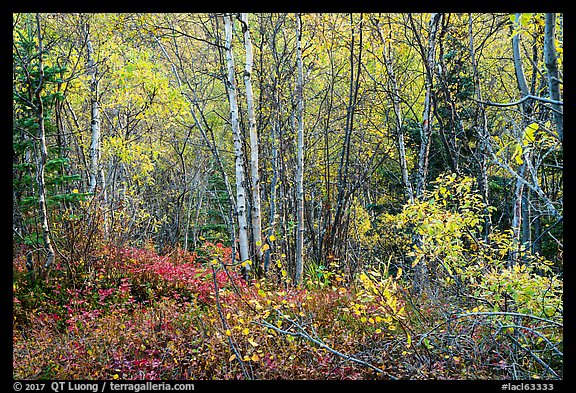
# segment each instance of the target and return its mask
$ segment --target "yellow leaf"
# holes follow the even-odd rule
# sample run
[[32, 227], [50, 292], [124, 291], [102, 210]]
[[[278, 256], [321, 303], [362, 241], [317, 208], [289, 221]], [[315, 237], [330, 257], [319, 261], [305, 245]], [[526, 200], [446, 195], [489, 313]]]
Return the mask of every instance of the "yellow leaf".
[[227, 336], [231, 336], [231, 332], [228, 328], [225, 333]]
[[234, 354], [232, 354], [229, 359], [229, 363], [230, 362], [236, 359], [236, 355]]
[[259, 344], [250, 339], [248, 339], [249, 344], [253, 346], [253, 347], [257, 347]]
[[264, 244], [261, 249], [262, 253], [263, 252], [269, 249], [271, 247], [267, 244]]
[[242, 332], [244, 335], [248, 335], [250, 332], [248, 328], [244, 328]]
[[536, 123], [532, 123], [526, 127], [525, 132], [525, 140], [528, 142], [534, 142], [535, 138], [534, 133], [539, 129], [539, 125]]
[[119, 378], [119, 375], [118, 374], [114, 374], [113, 377], [114, 381], [115, 380]]
[[255, 353], [254, 353], [251, 358], [251, 360], [255, 362], [259, 361], [259, 358], [257, 354]]
[[521, 146], [519, 145], [517, 145], [514, 152], [513, 157], [518, 165], [522, 165], [523, 163], [522, 155], [523, 151]]
[[273, 242], [274, 241], [276, 240], [276, 237], [273, 235], [272, 234], [269, 238], [269, 240]]
[[401, 269], [403, 268], [399, 267], [397, 272], [396, 279], [398, 280], [402, 275], [403, 270]]
[[72, 193], [77, 194], [79, 193], [79, 190], [78, 189], [74, 189], [73, 188]]

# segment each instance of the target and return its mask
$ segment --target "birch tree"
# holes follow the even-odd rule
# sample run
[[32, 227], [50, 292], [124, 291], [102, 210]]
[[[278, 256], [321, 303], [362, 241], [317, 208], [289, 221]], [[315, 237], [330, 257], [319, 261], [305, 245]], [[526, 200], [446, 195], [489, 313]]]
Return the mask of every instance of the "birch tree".
[[296, 14], [297, 56], [297, 83], [296, 87], [297, 103], [297, 119], [298, 123], [297, 144], [297, 158], [296, 181], [296, 194], [297, 210], [296, 215], [297, 221], [296, 232], [296, 250], [295, 267], [294, 284], [299, 285], [302, 279], [303, 266], [304, 214], [304, 196], [303, 183], [304, 161], [304, 132], [303, 109], [303, 75], [302, 52], [302, 19], [301, 14]]
[[90, 157], [90, 170], [89, 187], [88, 191], [91, 193], [95, 192], [98, 183], [100, 151], [100, 115], [98, 99], [98, 71], [96, 63], [94, 59], [94, 52], [90, 32], [90, 28], [88, 22], [84, 26], [84, 30], [87, 52], [87, 73], [90, 77], [90, 95], [91, 117], [91, 134]]
[[[227, 90], [230, 109], [230, 114], [233, 137], [235, 162], [236, 184], [236, 211], [238, 222], [238, 229], [240, 260], [244, 262], [250, 259], [248, 237], [248, 228], [246, 198], [244, 162], [244, 156], [242, 138], [239, 123], [239, 117], [237, 99], [237, 88], [235, 78], [234, 60], [232, 48], [233, 28], [233, 23], [232, 14], [227, 14], [224, 16], [225, 28], [225, 46], [227, 70]], [[245, 271], [247, 272], [251, 269], [247, 263]]]
[[251, 224], [252, 242], [256, 249], [256, 267], [259, 268], [262, 259], [261, 214], [260, 186], [259, 167], [259, 149], [258, 132], [256, 128], [256, 122], [254, 98], [251, 79], [253, 64], [253, 52], [247, 13], [241, 13], [240, 18], [244, 35], [244, 43], [246, 55], [244, 75], [248, 116], [250, 143], [250, 166], [252, 190], [251, 217]]

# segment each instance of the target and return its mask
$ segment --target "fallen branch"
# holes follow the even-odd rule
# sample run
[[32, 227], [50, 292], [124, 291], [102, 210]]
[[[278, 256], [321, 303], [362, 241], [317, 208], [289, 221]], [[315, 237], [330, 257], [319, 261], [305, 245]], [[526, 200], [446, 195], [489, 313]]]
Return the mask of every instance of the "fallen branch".
[[313, 337], [305, 331], [305, 329], [296, 322], [290, 319], [278, 310], [276, 310], [280, 316], [291, 323], [299, 331], [293, 332], [281, 329], [265, 321], [257, 322], [261, 325], [274, 330], [279, 333], [296, 337], [298, 336], [314, 343], [320, 347], [342, 358], [347, 361], [351, 361], [362, 365], [385, 375], [394, 380], [398, 380], [398, 378], [371, 364], [362, 360], [349, 355], [344, 354], [330, 347], [320, 340]]

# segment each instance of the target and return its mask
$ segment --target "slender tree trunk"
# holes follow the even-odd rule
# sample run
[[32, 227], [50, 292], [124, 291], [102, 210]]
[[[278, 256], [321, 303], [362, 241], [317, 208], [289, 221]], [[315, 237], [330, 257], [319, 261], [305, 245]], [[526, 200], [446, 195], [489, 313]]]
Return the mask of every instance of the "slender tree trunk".
[[250, 163], [252, 190], [251, 219], [252, 225], [252, 241], [255, 246], [257, 251], [255, 265], [257, 271], [260, 271], [260, 265], [262, 257], [261, 214], [260, 182], [259, 169], [259, 146], [258, 133], [257, 129], [252, 84], [251, 79], [253, 64], [253, 53], [248, 20], [248, 14], [242, 12], [241, 19], [243, 24], [244, 40], [246, 55], [244, 78], [247, 105], [249, 129], [250, 141]]
[[88, 193], [95, 193], [98, 181], [100, 150], [100, 117], [98, 99], [98, 70], [94, 58], [94, 54], [88, 24], [84, 26], [85, 30], [87, 53], [87, 74], [91, 77], [90, 86], [91, 121], [91, 130], [90, 161], [90, 176]]
[[[232, 131], [233, 135], [236, 173], [236, 211], [239, 228], [239, 249], [241, 261], [245, 261], [250, 259], [249, 250], [247, 213], [246, 200], [244, 158], [242, 139], [239, 123], [238, 114], [239, 116], [236, 94], [237, 89], [235, 78], [234, 61], [232, 49], [232, 39], [233, 35], [232, 26], [233, 21], [231, 13], [224, 16], [225, 26], [226, 45], [227, 83], [227, 89], [230, 108]], [[245, 270], [246, 276], [251, 267], [246, 264]]]
[[[544, 62], [547, 69], [549, 94], [551, 99], [557, 101], [561, 101], [561, 97], [559, 85], [560, 84], [557, 60], [557, 55], [555, 45], [555, 37], [556, 13], [546, 13], [545, 20], [544, 54]], [[561, 105], [556, 104], [552, 104], [552, 106], [555, 110], [553, 114], [559, 139], [563, 142], [563, 110]]]
[[42, 98], [42, 93], [45, 80], [44, 76], [43, 53], [43, 42], [41, 30], [40, 18], [39, 14], [36, 14], [36, 21], [38, 38], [39, 62], [39, 81], [34, 93], [36, 100], [36, 111], [38, 126], [38, 141], [40, 146], [37, 161], [37, 177], [40, 215], [40, 220], [42, 231], [42, 237], [47, 256], [46, 260], [43, 266], [44, 270], [44, 276], [55, 260], [55, 253], [51, 239], [48, 218], [48, 214], [46, 202], [45, 173], [45, 167], [48, 155], [46, 142], [44, 114], [44, 110]]
[[302, 281], [304, 249], [303, 251], [304, 229], [304, 197], [303, 182], [304, 160], [304, 133], [303, 110], [303, 75], [302, 52], [301, 40], [302, 36], [301, 14], [296, 14], [297, 54], [297, 85], [296, 89], [297, 99], [297, 116], [298, 124], [297, 147], [296, 189], [297, 215], [296, 240], [296, 252], [295, 265], [294, 284], [299, 285]]

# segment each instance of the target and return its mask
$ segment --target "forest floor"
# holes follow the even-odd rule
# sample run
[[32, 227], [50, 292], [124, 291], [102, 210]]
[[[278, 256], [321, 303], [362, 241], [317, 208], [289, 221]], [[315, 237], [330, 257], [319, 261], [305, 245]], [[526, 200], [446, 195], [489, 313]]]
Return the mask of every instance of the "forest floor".
[[[200, 253], [188, 253], [177, 250], [161, 256], [152, 248], [103, 248], [98, 259], [80, 262], [73, 270], [61, 265], [55, 266], [47, 279], [32, 281], [27, 272], [24, 253], [14, 256], [13, 378], [18, 379], [159, 380], [250, 379], [510, 379], [509, 343], [495, 339], [493, 327], [472, 310], [458, 310], [439, 300], [415, 303], [399, 277], [376, 271], [367, 271], [351, 281], [326, 269], [318, 273], [308, 274], [299, 289], [287, 284], [286, 272], [274, 265], [267, 280], [247, 282], [237, 274], [237, 268], [222, 264], [230, 257], [230, 248], [207, 242]], [[472, 318], [456, 318], [456, 312], [469, 311]]]

